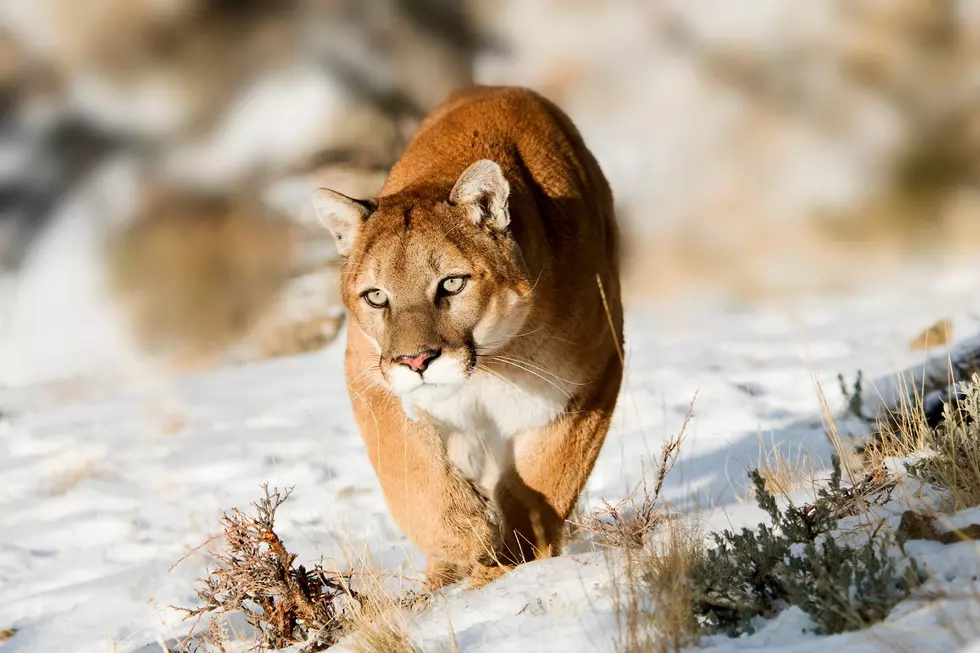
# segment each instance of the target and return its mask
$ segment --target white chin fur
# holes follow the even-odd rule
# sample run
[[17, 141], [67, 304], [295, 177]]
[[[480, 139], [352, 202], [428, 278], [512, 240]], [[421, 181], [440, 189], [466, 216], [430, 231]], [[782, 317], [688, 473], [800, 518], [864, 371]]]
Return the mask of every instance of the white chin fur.
[[420, 375], [401, 365], [395, 365], [388, 371], [388, 381], [391, 388], [398, 395], [403, 396], [411, 392], [422, 385], [423, 381]]
[[424, 409], [434, 403], [447, 399], [453, 395], [467, 378], [462, 363], [450, 357], [441, 357], [432, 362], [422, 375], [414, 372], [402, 365], [395, 365], [387, 372], [390, 388], [401, 398], [403, 410], [408, 417], [414, 421], [418, 420], [418, 408]]

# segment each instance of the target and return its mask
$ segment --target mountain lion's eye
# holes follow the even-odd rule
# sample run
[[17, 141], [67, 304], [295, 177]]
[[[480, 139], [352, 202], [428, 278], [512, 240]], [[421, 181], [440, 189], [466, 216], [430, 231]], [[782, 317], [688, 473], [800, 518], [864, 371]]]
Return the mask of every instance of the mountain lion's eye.
[[450, 277], [442, 280], [439, 287], [442, 295], [454, 295], [459, 293], [466, 285], [467, 278], [463, 276], [459, 276], [455, 277]]
[[367, 304], [375, 308], [383, 308], [388, 305], [388, 298], [385, 292], [379, 289], [373, 289], [365, 292], [362, 295]]

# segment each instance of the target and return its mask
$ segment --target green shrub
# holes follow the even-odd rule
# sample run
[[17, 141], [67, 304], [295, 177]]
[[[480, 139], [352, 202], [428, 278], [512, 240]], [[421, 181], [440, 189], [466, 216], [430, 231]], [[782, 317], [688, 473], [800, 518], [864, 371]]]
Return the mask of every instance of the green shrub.
[[858, 369], [854, 383], [849, 388], [847, 383], [843, 374], [838, 374], [838, 381], [842, 396], [846, 403], [847, 409], [847, 413], [863, 421], [872, 421], [865, 413], [863, 397], [863, 372]]
[[790, 603], [799, 607], [817, 624], [816, 632], [820, 634], [833, 634], [862, 628], [885, 619], [896, 604], [907, 596], [910, 590], [921, 582], [918, 568], [911, 559], [903, 574], [889, 553], [890, 543], [887, 539], [856, 548], [838, 545], [834, 539], [827, 537], [819, 544], [812, 542], [807, 543], [800, 554], [791, 558], [789, 565], [791, 573], [787, 577]]
[[830, 483], [818, 492], [817, 500], [811, 504], [780, 509], [758, 472], [750, 473], [759, 507], [769, 515], [773, 525], [761, 524], [754, 529], [728, 530], [714, 536], [714, 545], [691, 570], [695, 589], [695, 610], [707, 630], [735, 636], [753, 631], [755, 619], [769, 617], [794, 604], [813, 618], [819, 633], [835, 633], [860, 628], [885, 618], [895, 604], [904, 599], [920, 577], [913, 560], [901, 566], [888, 554], [892, 544], [886, 537], [870, 538], [865, 546], [854, 548], [838, 544], [831, 535], [841, 517], [853, 514], [872, 491], [880, 494], [882, 488], [870, 477], [854, 488], [842, 485], [840, 462], [835, 456]]

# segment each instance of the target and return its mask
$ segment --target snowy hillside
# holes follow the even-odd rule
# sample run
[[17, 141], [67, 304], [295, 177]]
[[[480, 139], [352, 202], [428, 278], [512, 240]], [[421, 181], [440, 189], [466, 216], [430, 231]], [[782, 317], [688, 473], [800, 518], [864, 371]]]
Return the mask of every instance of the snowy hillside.
[[[195, 625], [170, 606], [196, 606], [197, 579], [216, 563], [222, 512], [251, 506], [263, 483], [295, 491], [277, 514], [277, 531], [300, 560], [332, 571], [380, 569], [392, 594], [419, 590], [423, 560], [391, 521], [352, 418], [343, 376], [336, 250], [313, 218], [310, 193], [325, 186], [355, 197], [373, 197], [419, 121], [452, 90], [472, 83], [529, 85], [568, 111], [610, 180], [625, 236], [624, 289], [649, 301], [630, 305], [626, 329], [627, 368], [616, 419], [581, 504], [586, 515], [630, 496], [680, 427], [696, 394], [693, 422], [662, 496], [706, 537], [729, 525], [755, 525], [766, 516], [747, 498], [746, 470], [775, 459], [825, 472], [831, 458], [822, 393], [845, 435], [865, 435], [867, 424], [843, 417], [848, 401], [837, 380], [864, 379], [863, 399], [872, 404], [895, 395], [894, 372], [922, 363], [943, 376], [945, 348], [909, 348], [923, 329], [951, 320], [954, 342], [980, 342], [980, 197], [980, 0], [827, 0], [821, 3], [609, 0], [357, 0], [246, 2], [204, 0], [23, 0], [0, 4], [0, 653], [170, 653]], [[573, 540], [566, 556], [528, 565], [480, 590], [451, 589], [420, 611], [399, 613], [405, 635], [423, 651], [623, 651], [615, 594], [623, 578], [621, 553]], [[934, 572], [932, 583], [871, 629], [822, 639], [805, 613], [788, 608], [741, 640], [706, 635], [699, 645], [719, 650], [952, 650], [980, 639], [979, 557], [970, 543], [919, 542], [905, 552]], [[247, 273], [267, 292], [228, 292], [252, 286], [230, 273], [186, 313], [192, 322], [230, 297], [252, 297], [230, 328], [185, 352], [152, 347], [160, 322], [165, 343], [196, 339], [143, 308], [185, 306], [159, 290], [170, 275], [133, 271], [119, 262], [149, 260], [126, 234], [140, 226], [179, 236], [164, 259], [192, 291], [209, 286], [195, 269], [236, 270], [272, 249], [270, 274]], [[189, 226], [251, 224], [252, 213], [272, 216], [290, 251], [260, 229], [198, 232]], [[238, 618], [223, 633], [229, 651], [251, 650], [254, 640]], [[921, 497], [897, 496], [886, 510], [900, 511]], [[191, 212], [205, 194], [223, 209]], [[210, 369], [168, 378], [161, 370]], [[800, 289], [845, 292], [803, 297]], [[751, 306], [730, 297], [767, 300]]]
[[[156, 651], [186, 634], [188, 626], [170, 606], [195, 604], [193, 579], [203, 574], [217, 543], [204, 547], [171, 571], [171, 565], [216, 532], [221, 510], [249, 506], [263, 482], [296, 490], [278, 515], [278, 532], [303, 561], [323, 558], [324, 568], [345, 569], [366, 562], [399, 578], [392, 590], [415, 588], [424, 561], [392, 524], [352, 420], [342, 377], [342, 341], [319, 353], [179, 377], [169, 389], [149, 385], [122, 390], [76, 385], [0, 390], [0, 628], [16, 632], [0, 646], [4, 653]], [[979, 271], [910, 270], [888, 287], [844, 297], [800, 300], [796, 306], [746, 308], [711, 302], [633, 307], [627, 321], [628, 371], [616, 421], [589, 484], [585, 510], [625, 497], [668, 437], [677, 431], [696, 391], [695, 415], [678, 464], [667, 481], [667, 497], [675, 505], [713, 528], [757, 522], [761, 512], [743, 501], [745, 473], [773, 443], [790, 458], [801, 448], [826, 465], [832, 450], [824, 435], [814, 378], [819, 379], [833, 407], [842, 405], [835, 375], [877, 377], [922, 360], [924, 353], [908, 351], [908, 340], [935, 320], [948, 317], [963, 336], [977, 332]], [[529, 565], [479, 591], [451, 590], [424, 614], [406, 616], [410, 635], [424, 651], [452, 650], [450, 640], [461, 651], [612, 651], [617, 625], [610, 597], [610, 557], [578, 547], [577, 554]], [[834, 646], [856, 651], [889, 650], [889, 636], [908, 628], [929, 639], [930, 649], [916, 644], [909, 650], [955, 650], [957, 639], [931, 607], [901, 604], [902, 617], [859, 633], [836, 636]], [[808, 618], [792, 608], [743, 641], [716, 637], [703, 643], [717, 650], [825, 650], [829, 643], [815, 635], [799, 636]], [[942, 568], [951, 587], [969, 588], [978, 563], [970, 543], [945, 547], [926, 542], [915, 554]], [[973, 600], [953, 605], [960, 633], [980, 623], [980, 604]]]

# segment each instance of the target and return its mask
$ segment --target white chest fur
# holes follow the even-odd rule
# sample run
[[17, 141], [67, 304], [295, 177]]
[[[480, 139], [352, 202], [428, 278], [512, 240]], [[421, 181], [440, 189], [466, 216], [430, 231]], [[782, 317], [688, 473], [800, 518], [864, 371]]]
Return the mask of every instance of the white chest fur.
[[447, 396], [437, 392], [429, 393], [416, 391], [412, 407], [425, 413], [436, 422], [445, 443], [450, 460], [470, 479], [480, 484], [488, 493], [492, 492], [502, 471], [512, 463], [516, 449], [521, 445], [518, 436], [525, 432], [545, 426], [556, 418], [566, 406], [568, 399], [563, 390], [549, 386], [541, 387], [536, 384], [523, 384], [519, 381], [479, 373], [459, 386], [458, 390]]

